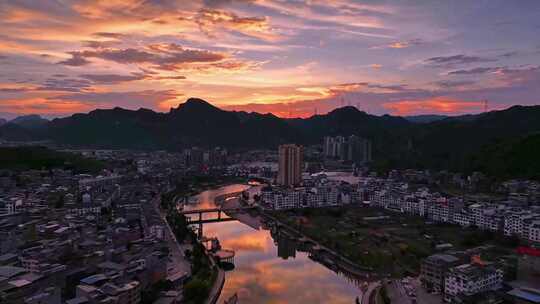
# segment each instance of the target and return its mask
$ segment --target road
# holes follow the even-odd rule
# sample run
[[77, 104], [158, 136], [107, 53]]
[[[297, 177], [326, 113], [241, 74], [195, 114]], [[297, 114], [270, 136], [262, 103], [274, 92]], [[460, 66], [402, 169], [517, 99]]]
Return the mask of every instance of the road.
[[409, 304], [413, 303], [413, 297], [410, 297], [407, 293], [406, 287], [403, 285], [408, 285], [409, 290], [413, 291], [416, 297], [416, 302], [419, 304], [439, 304], [443, 303], [441, 294], [431, 294], [426, 291], [422, 286], [419, 278], [409, 278], [406, 284], [399, 280], [393, 280], [387, 287], [388, 296], [391, 298], [392, 304], [396, 303], [401, 304]]
[[[171, 250], [167, 266], [168, 277], [173, 277], [179, 274], [191, 275], [191, 265], [185, 258], [184, 253], [186, 249], [191, 249], [192, 245], [180, 244], [177, 240], [173, 232], [166, 219], [166, 213], [159, 208], [161, 195], [159, 195], [154, 199], [153, 204], [167, 228], [165, 236], [169, 249]], [[208, 304], [215, 304], [219, 298], [225, 281], [225, 272], [220, 268], [218, 267], [218, 274], [214, 284], [205, 303]], [[215, 261], [211, 258], [212, 265], [215, 265]]]
[[420, 279], [416, 278], [411, 282], [415, 289], [417, 297], [417, 303], [422, 304], [426, 303], [433, 304], [441, 304], [443, 303], [442, 296], [439, 294], [431, 294], [426, 291], [421, 285]]
[[176, 276], [179, 274], [191, 275], [191, 266], [189, 262], [185, 259], [184, 253], [186, 249], [191, 249], [190, 245], [181, 244], [177, 241], [176, 237], [173, 232], [166, 219], [166, 213], [159, 208], [160, 204], [161, 195], [157, 195], [154, 199], [152, 203], [154, 207], [160, 216], [166, 228], [165, 234], [165, 238], [167, 242], [168, 246], [170, 250], [169, 258], [167, 264], [167, 273], [168, 277]]
[[412, 303], [412, 299], [408, 296], [406, 291], [401, 281], [399, 280], [392, 280], [390, 284], [387, 284], [387, 292], [392, 304], [410, 304]]
[[[378, 291], [380, 286], [381, 286], [380, 282], [376, 281], [378, 282], [373, 282], [369, 284], [368, 288], [362, 297], [361, 304], [372, 304], [376, 302], [371, 300], [374, 297], [376, 297]], [[373, 294], [374, 296], [371, 295]]]
[[[219, 267], [217, 267], [218, 274], [215, 282], [214, 283], [206, 301], [204, 302], [207, 304], [213, 304], [217, 303], [218, 300], [225, 282], [225, 271]], [[215, 266], [215, 262], [213, 258], [211, 256], [210, 259], [212, 266]]]

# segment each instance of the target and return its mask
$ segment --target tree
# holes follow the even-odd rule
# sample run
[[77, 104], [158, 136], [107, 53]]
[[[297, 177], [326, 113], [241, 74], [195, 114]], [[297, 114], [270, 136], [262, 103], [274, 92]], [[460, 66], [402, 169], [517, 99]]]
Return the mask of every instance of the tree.
[[56, 209], [63, 208], [65, 204], [65, 197], [63, 194], [59, 196], [55, 203], [55, 207]]
[[208, 281], [195, 277], [189, 282], [184, 286], [184, 293], [186, 300], [195, 303], [204, 303], [208, 295], [210, 289], [210, 285]]

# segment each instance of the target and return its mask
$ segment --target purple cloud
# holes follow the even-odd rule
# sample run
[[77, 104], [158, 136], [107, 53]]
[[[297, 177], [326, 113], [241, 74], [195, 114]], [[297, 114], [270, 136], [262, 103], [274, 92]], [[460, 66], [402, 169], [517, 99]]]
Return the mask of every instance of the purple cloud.
[[440, 81], [433, 83], [440, 87], [444, 89], [451, 89], [465, 86], [474, 84], [475, 82], [476, 81], [466, 80], [442, 80], [444, 81]]
[[120, 33], [104, 32], [97, 32], [93, 34], [94, 36], [99, 37], [107, 38], [118, 39], [122, 38], [124, 35]]
[[479, 67], [475, 68], [466, 70], [457, 70], [448, 72], [447, 75], [473, 75], [489, 73], [497, 71], [501, 68], [499, 67]]
[[91, 81], [94, 83], [103, 84], [115, 84], [123, 82], [133, 81], [145, 79], [145, 75], [143, 74], [122, 75], [112, 74], [83, 74], [78, 76]]
[[475, 56], [470, 56], [462, 54], [459, 55], [434, 57], [426, 59], [425, 61], [428, 65], [432, 65], [438, 67], [448, 67], [467, 64], [478, 63], [493, 62], [498, 60], [494, 59]]
[[[213, 51], [196, 49], [188, 49], [176, 44], [170, 44], [157, 44], [149, 45], [146, 49], [142, 50], [133, 48], [122, 49], [104, 48], [100, 48], [93, 50], [88, 50], [71, 52], [72, 58], [58, 63], [66, 65], [79, 66], [89, 63], [88, 58], [97, 58], [122, 64], [152, 64], [154, 68], [164, 70], [174, 70], [181, 69], [185, 64], [215, 63], [215, 66], [221, 68], [227, 68], [231, 62], [221, 62], [229, 57], [227, 54]], [[235, 68], [233, 65], [229, 67]]]
[[71, 52], [72, 58], [62, 61], [58, 62], [58, 64], [60, 64], [70, 66], [81, 66], [89, 64], [91, 62], [86, 59], [80, 53], [76, 52]]

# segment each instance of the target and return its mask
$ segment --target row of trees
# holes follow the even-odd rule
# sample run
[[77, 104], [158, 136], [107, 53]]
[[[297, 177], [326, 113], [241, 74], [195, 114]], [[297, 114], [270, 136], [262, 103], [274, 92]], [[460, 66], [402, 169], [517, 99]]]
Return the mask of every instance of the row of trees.
[[192, 277], [184, 286], [184, 296], [187, 302], [197, 304], [205, 302], [209, 294], [216, 277], [217, 272], [212, 268], [208, 257], [205, 252], [203, 245], [196, 241], [196, 235], [189, 227], [185, 216], [177, 213], [172, 209], [167, 216], [167, 220], [177, 239], [180, 242], [188, 241], [193, 242], [193, 251], [186, 250], [185, 255], [191, 262]]

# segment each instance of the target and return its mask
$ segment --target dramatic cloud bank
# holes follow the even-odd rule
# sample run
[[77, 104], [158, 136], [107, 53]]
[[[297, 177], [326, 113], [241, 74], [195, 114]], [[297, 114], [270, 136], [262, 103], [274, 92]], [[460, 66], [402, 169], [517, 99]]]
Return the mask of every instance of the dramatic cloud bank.
[[448, 115], [483, 111], [483, 100], [489, 100], [491, 110], [518, 104], [531, 105], [540, 104], [540, 40], [539, 1], [521, 1], [520, 5], [500, 0], [479, 2], [463, 1], [432, 1], [420, 3], [405, 3], [401, 1], [323, 0], [288, 1], [278, 0], [250, 0], [70, 1], [66, 3], [51, 0], [35, 1], [14, 0], [0, 2], [0, 112], [13, 114], [36, 113], [51, 116], [63, 116], [100, 107], [109, 108], [119, 106], [134, 109], [145, 107], [163, 112], [194, 95], [227, 109], [266, 112], [281, 116], [303, 117], [327, 112], [337, 107], [350, 105], [373, 114], [389, 113], [403, 115], [437, 113]]

